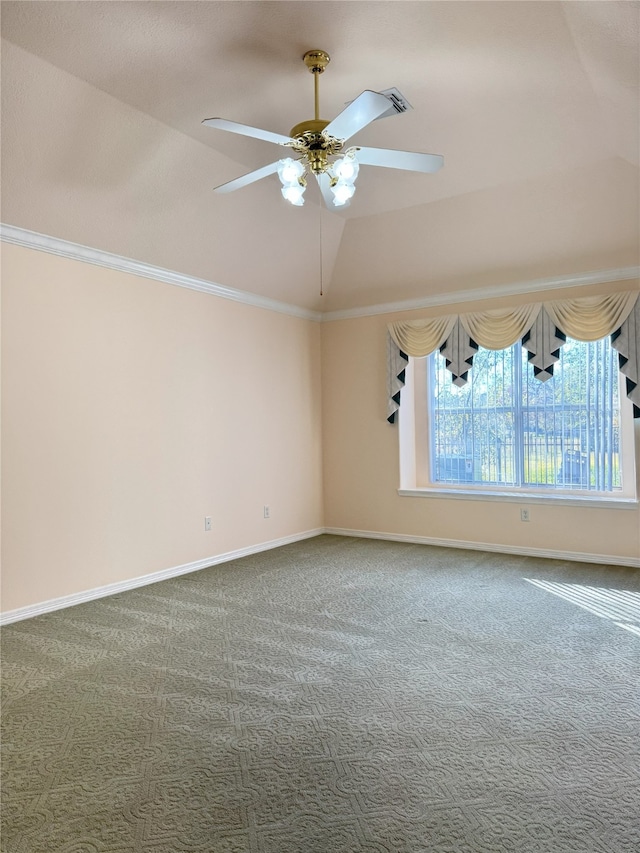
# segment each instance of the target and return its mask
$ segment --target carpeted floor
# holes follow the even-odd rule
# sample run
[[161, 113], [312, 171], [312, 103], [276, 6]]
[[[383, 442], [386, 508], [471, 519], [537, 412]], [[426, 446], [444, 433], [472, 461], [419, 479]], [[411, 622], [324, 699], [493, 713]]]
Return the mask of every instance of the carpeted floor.
[[[640, 571], [332, 536], [323, 536], [3, 628], [3, 852], [8, 853], [332, 853], [569, 853], [637, 853], [640, 848], [640, 634]], [[613, 603], [609, 613], [589, 605], [594, 595]], [[571, 585], [573, 601], [556, 592]], [[608, 589], [632, 591], [630, 595], [601, 592]]]

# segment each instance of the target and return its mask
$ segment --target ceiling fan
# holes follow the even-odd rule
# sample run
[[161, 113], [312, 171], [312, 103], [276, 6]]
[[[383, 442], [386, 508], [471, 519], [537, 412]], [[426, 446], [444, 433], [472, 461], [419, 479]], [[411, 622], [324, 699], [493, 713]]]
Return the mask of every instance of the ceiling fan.
[[443, 166], [444, 158], [440, 155], [356, 146], [342, 150], [345, 142], [374, 120], [397, 111], [390, 109], [390, 98], [381, 93], [365, 90], [336, 117], [330, 123], [319, 118], [319, 75], [323, 73], [330, 61], [329, 55], [324, 50], [309, 50], [303, 57], [304, 63], [314, 76], [315, 118], [295, 125], [287, 136], [220, 118], [205, 119], [202, 124], [218, 129], [271, 142], [292, 149], [299, 157], [285, 157], [215, 188], [215, 192], [224, 193], [233, 191], [277, 172], [282, 185], [282, 194], [286, 200], [297, 206], [304, 204], [307, 170], [315, 176], [326, 204], [330, 209], [348, 206], [349, 200], [353, 195], [360, 165], [371, 165], [433, 174]]

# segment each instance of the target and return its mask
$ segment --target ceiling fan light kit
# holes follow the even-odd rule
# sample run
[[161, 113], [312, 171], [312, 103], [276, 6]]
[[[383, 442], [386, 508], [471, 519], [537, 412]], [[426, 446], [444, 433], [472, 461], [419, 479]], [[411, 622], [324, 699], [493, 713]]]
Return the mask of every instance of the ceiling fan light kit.
[[307, 171], [315, 176], [326, 205], [331, 209], [348, 205], [355, 192], [355, 183], [361, 164], [387, 167], [431, 174], [443, 166], [443, 157], [438, 155], [354, 146], [342, 151], [345, 142], [377, 118], [398, 114], [397, 101], [388, 94], [397, 90], [388, 90], [384, 93], [365, 90], [329, 123], [319, 117], [319, 75], [323, 73], [330, 61], [329, 53], [315, 48], [304, 54], [303, 61], [314, 77], [314, 118], [297, 124], [291, 129], [289, 137], [220, 118], [205, 119], [202, 123], [208, 126], [289, 147], [301, 157], [297, 159], [286, 157], [217, 187], [214, 191], [223, 193], [233, 191], [276, 172], [282, 185], [281, 191], [284, 198], [295, 206], [304, 205]]

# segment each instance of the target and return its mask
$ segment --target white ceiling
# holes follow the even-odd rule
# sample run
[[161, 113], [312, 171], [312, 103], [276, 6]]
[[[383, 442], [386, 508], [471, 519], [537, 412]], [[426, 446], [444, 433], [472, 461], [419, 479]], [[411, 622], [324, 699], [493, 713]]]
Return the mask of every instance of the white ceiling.
[[[332, 310], [417, 299], [525, 281], [639, 264], [639, 3], [625, 2], [168, 2], [3, 2], [3, 221], [305, 307]], [[313, 80], [300, 59], [310, 47], [328, 50], [332, 61], [320, 81], [321, 116], [329, 120], [364, 89], [399, 88], [414, 110], [373, 123], [354, 138], [353, 143], [444, 154], [444, 169], [432, 176], [362, 166], [354, 199], [347, 212], [322, 212], [322, 266], [325, 294], [320, 300], [320, 209], [309, 187], [305, 209], [291, 208], [281, 197], [275, 175], [228, 195], [214, 194], [211, 188], [282, 156], [277, 146], [200, 126], [203, 118], [217, 116], [286, 134], [295, 123], [313, 117]]]

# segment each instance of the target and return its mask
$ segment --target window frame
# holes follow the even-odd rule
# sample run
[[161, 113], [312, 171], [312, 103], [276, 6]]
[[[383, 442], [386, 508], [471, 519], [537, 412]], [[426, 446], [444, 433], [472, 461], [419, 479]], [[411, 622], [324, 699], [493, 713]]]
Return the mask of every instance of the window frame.
[[636, 441], [632, 404], [624, 392], [624, 381], [618, 370], [620, 393], [620, 454], [622, 462], [622, 491], [602, 492], [566, 489], [545, 490], [529, 486], [512, 486], [480, 484], [457, 484], [432, 481], [430, 471], [430, 432], [431, 426], [428, 409], [427, 376], [429, 355], [421, 358], [410, 357], [405, 372], [405, 384], [401, 392], [401, 403], [398, 414], [400, 466], [400, 485], [398, 491], [399, 496], [511, 502], [534, 504], [561, 504], [567, 506], [588, 506], [600, 508], [623, 508], [636, 509], [638, 505], [638, 493], [636, 457]]

